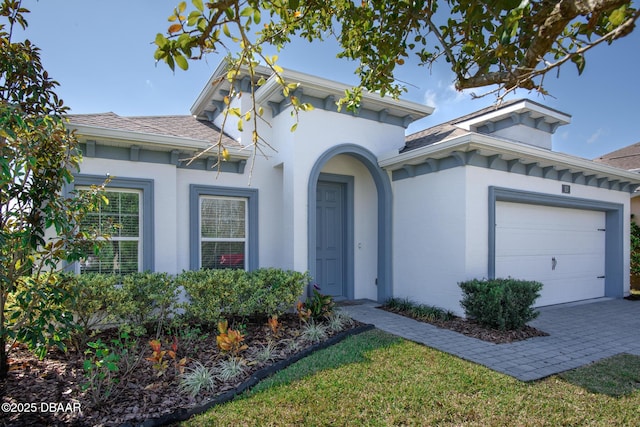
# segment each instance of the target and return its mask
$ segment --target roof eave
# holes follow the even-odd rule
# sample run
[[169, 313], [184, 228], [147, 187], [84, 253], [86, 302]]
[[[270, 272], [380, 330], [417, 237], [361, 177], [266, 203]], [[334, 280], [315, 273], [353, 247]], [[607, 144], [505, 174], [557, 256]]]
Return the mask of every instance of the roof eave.
[[547, 107], [537, 103], [525, 99], [503, 108], [497, 108], [493, 111], [473, 117], [473, 118], [455, 123], [455, 125], [463, 129], [472, 131], [489, 122], [495, 122], [510, 116], [515, 113], [527, 111], [535, 118], [541, 118], [548, 123], [553, 123], [559, 126], [569, 124], [571, 120], [570, 115]]
[[[221, 98], [219, 91], [225, 87], [229, 88], [230, 84], [226, 77], [227, 73], [227, 61], [221, 61], [218, 65], [201, 91], [190, 109], [191, 114], [200, 117], [204, 117], [205, 113], [213, 99]], [[270, 74], [267, 67], [258, 65], [254, 70], [257, 75], [266, 76]], [[241, 70], [242, 73], [247, 73], [247, 68], [243, 66]]]
[[379, 166], [391, 171], [403, 168], [406, 165], [419, 164], [430, 158], [443, 158], [454, 152], [466, 152], [475, 150], [487, 155], [501, 155], [505, 159], [519, 159], [529, 163], [537, 163], [541, 166], [554, 166], [558, 168], [567, 169], [628, 181], [634, 184], [640, 184], [640, 174], [635, 173], [600, 163], [566, 154], [551, 151], [483, 135], [476, 133], [469, 133], [464, 135], [406, 152], [398, 154], [385, 156], [379, 160]]
[[[204, 140], [166, 135], [153, 134], [94, 126], [70, 123], [67, 127], [71, 130], [75, 130], [77, 134], [86, 138], [96, 137], [96, 138], [127, 143], [137, 143], [158, 148], [173, 149], [191, 149], [200, 151], [208, 148], [213, 145], [209, 142]], [[230, 156], [234, 158], [245, 159], [249, 158], [250, 154], [238, 148], [232, 147], [227, 147]]]
[[[386, 109], [391, 113], [400, 116], [410, 115], [415, 120], [425, 117], [433, 113], [434, 108], [429, 106], [388, 96], [383, 97], [378, 94], [369, 92], [364, 92], [362, 98], [361, 104], [373, 110], [378, 111]], [[299, 84], [303, 92], [313, 91], [323, 93], [325, 97], [333, 96], [337, 100], [344, 96], [345, 92], [353, 87], [342, 83], [312, 75], [291, 70], [285, 70], [281, 73], [281, 77], [287, 82]], [[279, 101], [283, 99], [282, 90], [277, 78], [273, 75], [268, 78], [266, 82], [259, 90], [256, 94], [256, 102], [264, 104], [270, 101]]]
[[[433, 113], [435, 108], [420, 104], [387, 96], [381, 97], [378, 93], [363, 93], [362, 105], [377, 111], [388, 109], [389, 113], [401, 116], [410, 116], [415, 121]], [[333, 96], [336, 100], [344, 96], [345, 90], [351, 89], [352, 86], [293, 70], [284, 70], [279, 75], [288, 83], [299, 83], [303, 92], [313, 91], [321, 93], [325, 96]], [[210, 101], [222, 99], [220, 91], [224, 89], [228, 90], [230, 84], [226, 78], [226, 62], [221, 62], [216, 69], [194, 103], [190, 110], [192, 114], [198, 117], [204, 116], [206, 110], [211, 109]], [[257, 76], [268, 77], [265, 84], [256, 90], [256, 102], [264, 105], [271, 101], [279, 101], [283, 99], [282, 90], [276, 78], [268, 67], [259, 66], [254, 70]], [[240, 72], [247, 74], [248, 70], [244, 66]]]

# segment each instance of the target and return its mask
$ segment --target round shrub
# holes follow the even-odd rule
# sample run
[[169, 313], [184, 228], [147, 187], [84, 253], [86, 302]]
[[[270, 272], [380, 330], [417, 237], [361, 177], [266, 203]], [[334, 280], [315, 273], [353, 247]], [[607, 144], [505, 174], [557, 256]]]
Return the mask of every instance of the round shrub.
[[530, 321], [536, 318], [539, 313], [532, 308], [533, 304], [539, 296], [543, 285], [538, 282], [508, 278], [504, 279], [481, 280], [477, 279], [459, 283], [463, 293], [461, 303], [467, 317], [472, 318], [482, 325], [501, 330], [520, 330]]

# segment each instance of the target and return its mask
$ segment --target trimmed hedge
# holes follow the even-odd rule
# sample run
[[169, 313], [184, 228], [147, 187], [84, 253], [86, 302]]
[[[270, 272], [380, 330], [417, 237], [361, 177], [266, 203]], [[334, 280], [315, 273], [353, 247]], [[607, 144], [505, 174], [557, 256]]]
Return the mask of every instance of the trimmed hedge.
[[117, 298], [116, 286], [120, 280], [120, 276], [113, 274], [90, 273], [79, 275], [69, 273], [65, 275], [68, 279], [69, 292], [76, 297], [66, 301], [67, 308], [73, 313], [74, 321], [78, 327], [73, 335], [73, 343], [77, 350], [83, 351], [90, 337], [91, 331], [118, 321], [118, 317], [113, 313], [112, 308]]
[[116, 296], [117, 300], [110, 310], [138, 335], [150, 332], [147, 327], [153, 328], [157, 337], [162, 336], [162, 331], [174, 313], [178, 302], [178, 287], [173, 277], [167, 273], [153, 272], [137, 272], [123, 275], [121, 283], [117, 288]]
[[508, 278], [504, 279], [480, 280], [476, 279], [459, 283], [463, 293], [463, 298], [460, 302], [465, 311], [466, 316], [474, 319], [483, 325], [501, 330], [520, 330], [530, 321], [536, 318], [540, 314], [531, 307], [539, 296], [543, 285], [538, 282]]
[[[253, 316], [266, 317], [281, 314], [293, 308], [310, 280], [308, 274], [274, 268], [262, 268], [251, 272], [239, 269], [185, 271], [175, 277], [165, 273], [100, 274], [66, 275], [68, 282], [64, 289], [75, 297], [64, 301], [65, 308], [72, 313], [77, 329], [74, 340], [80, 349], [86, 342], [89, 334], [93, 329], [117, 323], [138, 335], [153, 331], [158, 337], [181, 307], [187, 318], [201, 324], [214, 324], [226, 317], [248, 317]], [[180, 286], [185, 291], [187, 302], [179, 303]]]
[[264, 268], [249, 272], [242, 270], [207, 270], [185, 271], [176, 277], [177, 284], [183, 287], [187, 295], [189, 301], [184, 305], [185, 313], [188, 317], [202, 323], [216, 323], [225, 317], [240, 316], [268, 316], [281, 314], [292, 308], [300, 296], [310, 279], [308, 274], [272, 268]]

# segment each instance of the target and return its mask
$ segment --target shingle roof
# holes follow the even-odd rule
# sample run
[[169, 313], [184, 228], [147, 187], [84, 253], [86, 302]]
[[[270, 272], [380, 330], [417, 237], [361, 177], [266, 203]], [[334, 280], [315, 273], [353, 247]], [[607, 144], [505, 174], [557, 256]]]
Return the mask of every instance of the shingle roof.
[[470, 133], [470, 132], [454, 125], [452, 122], [448, 122], [432, 127], [428, 128], [410, 135], [405, 138], [405, 146], [400, 151], [401, 153], [437, 143], [447, 139]]
[[[76, 114], [68, 116], [71, 124], [91, 126], [110, 129], [144, 133], [154, 135], [169, 136], [201, 140], [213, 143], [217, 143], [221, 130], [209, 121], [201, 120], [189, 115], [151, 116], [134, 116], [124, 117], [111, 112], [94, 114]], [[222, 143], [226, 146], [241, 146], [238, 142], [224, 133]]]
[[410, 135], [405, 138], [405, 147], [399, 151], [404, 152], [440, 142], [448, 139], [474, 132], [472, 132], [461, 128], [456, 125], [494, 111], [499, 110], [524, 101], [549, 109], [548, 107], [528, 99], [516, 99], [505, 101], [498, 105], [494, 105], [484, 108], [435, 126], [428, 128]]
[[606, 164], [628, 170], [633, 170], [640, 169], [640, 142], [639, 142], [606, 154], [602, 156], [594, 159], [594, 161]]

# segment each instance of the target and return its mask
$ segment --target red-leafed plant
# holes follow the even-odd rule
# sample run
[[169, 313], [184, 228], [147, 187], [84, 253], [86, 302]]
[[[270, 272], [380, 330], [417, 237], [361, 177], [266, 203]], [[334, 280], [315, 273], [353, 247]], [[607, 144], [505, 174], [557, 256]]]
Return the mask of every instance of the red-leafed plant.
[[152, 350], [152, 355], [145, 359], [153, 363], [153, 369], [157, 371], [157, 377], [163, 376], [166, 371], [168, 366], [168, 361], [163, 359], [167, 351], [161, 349], [162, 345], [160, 340], [155, 339], [148, 342]]
[[279, 322], [278, 317], [277, 315], [273, 315], [268, 319], [267, 323], [271, 332], [274, 337], [278, 337], [280, 333], [282, 328], [282, 324]]
[[249, 347], [243, 343], [245, 337], [240, 331], [229, 328], [227, 320], [224, 320], [218, 323], [218, 329], [219, 333], [216, 338], [216, 342], [218, 347], [222, 352], [231, 354], [235, 356], [239, 354], [241, 351], [245, 350]]
[[152, 351], [152, 356], [145, 358], [153, 363], [153, 367], [157, 372], [158, 377], [163, 376], [168, 368], [169, 360], [164, 359], [165, 355], [172, 359], [176, 373], [183, 373], [188, 360], [186, 357], [179, 359], [177, 357], [178, 345], [178, 341], [176, 337], [174, 337], [170, 350], [162, 350], [162, 345], [161, 341], [156, 339], [149, 341]]

